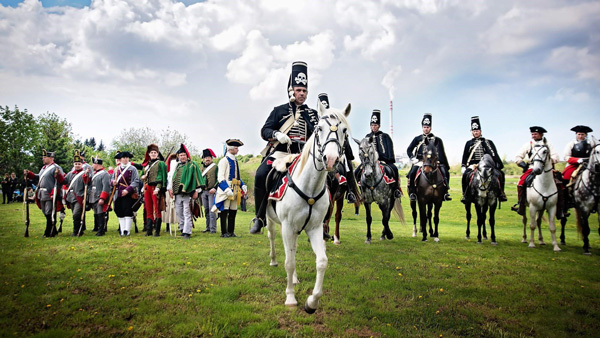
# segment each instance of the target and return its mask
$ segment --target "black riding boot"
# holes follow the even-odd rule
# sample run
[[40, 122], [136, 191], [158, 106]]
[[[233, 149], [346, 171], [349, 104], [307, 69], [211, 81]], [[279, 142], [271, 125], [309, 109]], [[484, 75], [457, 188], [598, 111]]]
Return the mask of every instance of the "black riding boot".
[[[84, 230], [82, 226], [81, 220], [81, 216], [77, 217], [73, 217], [73, 232], [72, 236], [78, 236], [83, 235]], [[81, 228], [81, 232], [80, 230]]]
[[96, 234], [96, 236], [102, 236], [104, 235], [106, 230], [105, 227], [105, 220], [104, 213], [100, 213], [102, 214], [94, 214], [95, 223], [96, 222], [98, 222], [98, 230]]
[[94, 226], [92, 230], [94, 232], [100, 231], [99, 230], [99, 224], [100, 224], [97, 219], [96, 214], [94, 214]]
[[505, 173], [500, 170], [498, 170], [499, 172], [500, 173], [498, 178], [500, 186], [500, 193], [499, 198], [500, 202], [506, 202], [507, 200], [507, 198], [505, 192]]
[[145, 236], [152, 236], [153, 230], [153, 220], [147, 218], [145, 223], [144, 228], [146, 232]]
[[408, 190], [409, 194], [409, 197], [410, 201], [416, 201], [416, 194], [415, 179], [418, 168], [417, 166], [413, 166], [407, 175], [408, 182], [407, 183]]
[[235, 220], [237, 212], [237, 210], [229, 210], [228, 215], [228, 231], [229, 237], [237, 237], [234, 232], [235, 228]]
[[517, 204], [513, 205], [510, 210], [517, 212], [518, 214], [523, 216], [525, 214], [526, 204], [525, 206], [526, 200], [526, 187], [524, 186], [517, 186], [518, 192], [518, 200]]
[[348, 161], [348, 165], [349, 169], [346, 173], [348, 187], [346, 197], [348, 203], [354, 204], [359, 198], [359, 194], [357, 188], [356, 179], [354, 173], [354, 168], [353, 170], [351, 161]]
[[53, 228], [52, 215], [46, 215], [46, 228], [44, 233], [44, 237], [53, 237]]
[[219, 217], [220, 218], [221, 230], [221, 237], [227, 238], [228, 236], [229, 238], [229, 233], [227, 232], [227, 228], [228, 214], [229, 210], [222, 210]]
[[462, 203], [466, 203], [467, 201], [467, 196], [468, 178], [468, 170], [467, 170], [463, 173], [462, 178], [462, 196], [461, 201]]
[[155, 237], [159, 237], [160, 235], [162, 219], [160, 218], [156, 218], [155, 221], [155, 231], [154, 235]]

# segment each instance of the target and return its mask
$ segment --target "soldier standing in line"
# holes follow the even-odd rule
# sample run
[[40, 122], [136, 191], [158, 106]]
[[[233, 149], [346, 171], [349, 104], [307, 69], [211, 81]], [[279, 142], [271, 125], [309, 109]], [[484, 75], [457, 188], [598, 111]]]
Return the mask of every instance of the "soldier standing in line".
[[127, 151], [120, 152], [118, 151], [114, 158], [119, 160], [119, 164], [114, 170], [113, 179], [111, 182], [112, 186], [116, 186], [114, 197], [114, 211], [118, 218], [119, 222], [121, 236], [129, 236], [131, 232], [131, 227], [133, 223], [133, 215], [134, 217], [133, 205], [138, 197], [138, 189], [140, 180], [137, 169], [133, 166], [129, 159], [134, 156]]
[[145, 226], [146, 232], [146, 236], [151, 236], [155, 229], [154, 237], [160, 236], [162, 217], [161, 212], [160, 201], [164, 194], [161, 190], [167, 186], [167, 167], [157, 145], [151, 143], [147, 148], [144, 161], [142, 165], [144, 169], [141, 178], [144, 184], [144, 206], [146, 214], [146, 222]]
[[217, 179], [217, 174], [218, 170], [217, 165], [213, 162], [215, 157], [214, 152], [208, 148], [203, 150], [202, 156], [203, 160], [202, 164], [203, 168], [202, 175], [207, 183], [201, 194], [201, 199], [205, 212], [206, 224], [206, 228], [202, 233], [216, 233], [216, 213], [211, 210], [215, 202], [215, 195], [218, 182]]
[[72, 236], [82, 236], [86, 230], [82, 219], [84, 211], [84, 203], [91, 181], [92, 173], [89, 168], [83, 169], [83, 163], [78, 150], [75, 150], [73, 161], [74, 169], [66, 174], [63, 184], [64, 197], [67, 203], [68, 208], [72, 210], [73, 224], [73, 231]]
[[103, 166], [103, 160], [96, 157], [92, 159], [92, 166], [94, 170], [94, 174], [92, 178], [92, 183], [91, 192], [88, 192], [88, 203], [91, 205], [94, 212], [94, 229], [98, 229], [96, 235], [97, 236], [103, 236], [106, 232], [106, 228], [108, 208], [109, 207], [108, 202], [111, 190], [110, 183], [110, 175]]

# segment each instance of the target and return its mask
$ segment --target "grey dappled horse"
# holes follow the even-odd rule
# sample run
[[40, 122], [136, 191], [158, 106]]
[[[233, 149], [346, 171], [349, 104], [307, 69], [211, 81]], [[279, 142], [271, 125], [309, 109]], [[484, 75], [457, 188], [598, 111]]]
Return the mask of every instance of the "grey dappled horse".
[[475, 205], [475, 209], [477, 214], [478, 238], [478, 243], [482, 244], [482, 227], [483, 229], [483, 239], [487, 239], [487, 236], [485, 224], [487, 212], [489, 211], [489, 223], [491, 231], [491, 245], [497, 245], [495, 234], [495, 213], [497, 205], [499, 183], [494, 161], [489, 154], [485, 154], [471, 173], [471, 177], [467, 189], [467, 198], [465, 206], [467, 222], [466, 239], [470, 239], [471, 202]]
[[381, 235], [380, 240], [388, 239], [389, 240], [393, 239], [393, 234], [389, 226], [389, 221], [392, 209], [394, 210], [402, 223], [404, 224], [404, 217], [400, 199], [395, 199], [394, 194], [394, 185], [389, 185], [384, 182], [384, 177], [378, 158], [378, 154], [372, 141], [368, 138], [365, 138], [360, 141], [353, 139], [359, 146], [359, 152], [361, 163], [361, 169], [360, 178], [361, 194], [366, 213], [367, 233], [366, 245], [371, 243], [371, 225], [372, 221], [371, 210], [371, 203], [377, 203], [382, 213], [382, 223], [384, 228]]

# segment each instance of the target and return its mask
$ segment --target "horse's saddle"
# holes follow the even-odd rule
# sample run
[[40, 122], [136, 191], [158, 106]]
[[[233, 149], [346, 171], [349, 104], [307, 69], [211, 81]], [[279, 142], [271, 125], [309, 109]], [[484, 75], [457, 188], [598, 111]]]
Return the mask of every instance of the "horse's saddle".
[[379, 165], [381, 170], [383, 174], [383, 179], [386, 184], [391, 184], [397, 182], [394, 178], [394, 168], [393, 168], [388, 164], [384, 163], [380, 163]]
[[292, 175], [301, 156], [298, 155], [277, 159], [273, 161], [273, 169], [267, 178], [267, 182], [266, 182], [269, 193], [268, 199], [278, 201], [284, 196], [287, 190], [289, 181], [288, 182], [287, 174]]

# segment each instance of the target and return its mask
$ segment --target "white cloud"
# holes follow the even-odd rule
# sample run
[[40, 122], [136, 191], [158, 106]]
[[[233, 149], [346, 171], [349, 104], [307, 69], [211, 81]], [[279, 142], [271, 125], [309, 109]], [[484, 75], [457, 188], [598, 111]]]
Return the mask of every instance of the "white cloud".
[[548, 100], [559, 101], [584, 102], [589, 101], [590, 97], [589, 93], [583, 92], [577, 92], [571, 88], [561, 88], [556, 91], [554, 95], [549, 97]]

